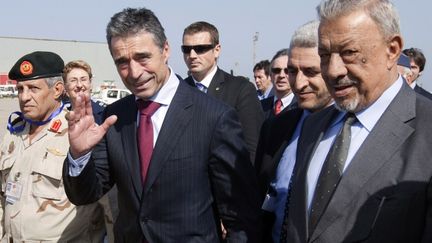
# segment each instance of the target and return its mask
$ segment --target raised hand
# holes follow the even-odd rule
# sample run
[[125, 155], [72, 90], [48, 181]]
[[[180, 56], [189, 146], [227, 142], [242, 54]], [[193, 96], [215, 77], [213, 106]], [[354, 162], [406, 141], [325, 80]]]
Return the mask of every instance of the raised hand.
[[109, 127], [115, 123], [117, 119], [117, 116], [113, 115], [107, 118], [100, 126], [94, 120], [90, 98], [88, 94], [80, 93], [76, 99], [72, 103], [73, 110], [69, 112], [66, 118], [68, 121], [68, 131], [70, 147], [70, 153], [74, 159], [81, 157], [93, 149], [97, 143], [101, 140], [106, 133]]

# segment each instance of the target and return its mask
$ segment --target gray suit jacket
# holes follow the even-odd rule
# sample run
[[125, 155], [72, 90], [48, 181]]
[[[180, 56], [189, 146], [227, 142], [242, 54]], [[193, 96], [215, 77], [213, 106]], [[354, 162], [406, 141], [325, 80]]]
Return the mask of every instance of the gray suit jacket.
[[297, 152], [297, 165], [288, 217], [288, 242], [432, 242], [432, 188], [431, 184], [432, 172], [432, 102], [422, 96], [416, 96], [414, 91], [404, 83], [402, 88], [374, 127], [357, 152], [345, 172], [328, 206], [318, 223], [314, 232], [307, 232], [308, 216], [306, 198], [306, 176], [310, 160], [318, 144], [327, 128], [338, 111], [335, 109], [329, 112], [313, 114], [305, 121]]
[[177, 90], [165, 118], [154, 149], [145, 183], [141, 182], [139, 157], [137, 145], [137, 108], [134, 96], [129, 96], [114, 103], [106, 108], [106, 116], [116, 114], [118, 119], [94, 150], [90, 161], [78, 177], [71, 177], [68, 173], [68, 163], [66, 159], [63, 174], [65, 188], [69, 199], [76, 205], [88, 204], [97, 200], [116, 183], [118, 190], [119, 215], [114, 226], [115, 242], [142, 242], [144, 237], [147, 242], [219, 242], [217, 230], [221, 219], [229, 232], [228, 242], [254, 242], [260, 236], [259, 205], [256, 181], [252, 165], [249, 160], [247, 150], [241, 135], [241, 128], [234, 110], [214, 99], [181, 82]]

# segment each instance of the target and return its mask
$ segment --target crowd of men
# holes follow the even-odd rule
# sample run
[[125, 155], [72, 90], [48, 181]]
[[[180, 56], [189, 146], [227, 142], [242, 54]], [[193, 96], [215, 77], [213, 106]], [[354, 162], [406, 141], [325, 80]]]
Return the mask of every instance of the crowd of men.
[[317, 7], [319, 19], [304, 24], [295, 31], [287, 48], [277, 52], [270, 61], [264, 60], [253, 66], [256, 87], [245, 78], [230, 75], [216, 64], [221, 52], [218, 29], [213, 25], [203, 21], [192, 23], [184, 29], [181, 49], [189, 76], [182, 79], [168, 64], [171, 49], [161, 24], [153, 12], [145, 8], [127, 8], [111, 17], [106, 30], [108, 47], [120, 77], [132, 94], [106, 107], [92, 101], [90, 95], [93, 74], [89, 64], [79, 59], [66, 63], [54, 52], [36, 51], [21, 57], [10, 69], [9, 78], [17, 81], [20, 110], [11, 114], [8, 121], [8, 132], [0, 143], [1, 223], [0, 228], [1, 242], [325, 242], [432, 242], [432, 167], [427, 159], [432, 157], [432, 95], [415, 82], [424, 70], [426, 58], [418, 48], [403, 49], [404, 42], [399, 29], [399, 17], [393, 4], [387, 0], [323, 0]]

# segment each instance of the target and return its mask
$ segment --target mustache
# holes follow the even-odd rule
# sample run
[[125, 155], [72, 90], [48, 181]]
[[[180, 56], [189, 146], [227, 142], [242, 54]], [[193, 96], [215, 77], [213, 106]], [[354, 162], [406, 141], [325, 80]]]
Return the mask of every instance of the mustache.
[[330, 83], [331, 86], [334, 87], [341, 87], [354, 85], [358, 84], [358, 81], [353, 79], [347, 78], [342, 78], [344, 79], [332, 80]]

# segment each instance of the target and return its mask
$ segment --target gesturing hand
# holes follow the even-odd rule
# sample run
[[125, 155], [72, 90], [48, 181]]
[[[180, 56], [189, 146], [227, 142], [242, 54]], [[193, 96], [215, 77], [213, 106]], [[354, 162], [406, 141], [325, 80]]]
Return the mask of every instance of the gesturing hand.
[[97, 143], [101, 140], [106, 133], [109, 127], [113, 125], [117, 121], [117, 116], [113, 115], [107, 118], [100, 126], [94, 120], [90, 98], [88, 94], [80, 93], [76, 99], [72, 103], [73, 110], [69, 112], [66, 118], [68, 121], [68, 131], [70, 147], [70, 152], [73, 158], [78, 158], [84, 155], [93, 149]]

